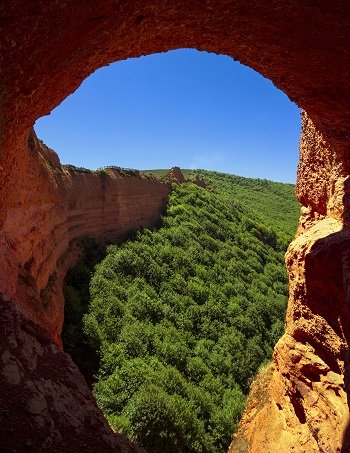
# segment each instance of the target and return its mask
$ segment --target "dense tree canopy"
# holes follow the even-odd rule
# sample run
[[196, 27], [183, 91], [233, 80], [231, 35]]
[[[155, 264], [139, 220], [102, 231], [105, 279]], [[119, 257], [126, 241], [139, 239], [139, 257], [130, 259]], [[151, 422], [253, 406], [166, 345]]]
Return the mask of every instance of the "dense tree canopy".
[[[260, 206], [263, 195], [250, 197], [254, 202], [243, 205], [229, 178], [212, 173], [202, 176], [216, 186], [210, 190], [187, 184], [173, 187], [166, 213], [158, 230], [138, 232], [133, 239], [121, 245], [108, 247], [106, 257], [97, 265], [90, 283], [90, 306], [84, 317], [84, 332], [90, 344], [100, 355], [100, 366], [94, 388], [97, 401], [112, 425], [152, 453], [169, 452], [221, 452], [227, 449], [243, 409], [249, 384], [260, 366], [270, 359], [273, 347], [282, 332], [288, 292], [288, 288], [283, 256], [286, 242], [291, 236], [294, 225], [291, 219], [298, 210], [293, 198], [274, 187], [275, 195], [265, 199], [264, 205]], [[81, 294], [71, 283], [66, 290], [68, 307], [82, 307]], [[276, 209], [276, 200], [280, 197], [286, 199], [286, 220], [282, 214], [268, 226], [269, 215]], [[265, 184], [257, 181], [257, 187], [262, 185], [266, 195]]]
[[296, 229], [299, 217], [299, 206], [295, 197], [294, 191], [295, 191], [294, 185], [275, 182], [264, 179], [257, 179], [247, 178], [235, 175], [203, 170], [197, 170], [194, 172], [187, 170], [187, 174], [190, 175], [194, 173], [202, 177], [206, 182], [214, 185], [235, 197], [241, 205], [245, 207], [251, 220], [261, 223], [277, 232], [280, 240], [284, 241], [285, 248], [292, 239]]

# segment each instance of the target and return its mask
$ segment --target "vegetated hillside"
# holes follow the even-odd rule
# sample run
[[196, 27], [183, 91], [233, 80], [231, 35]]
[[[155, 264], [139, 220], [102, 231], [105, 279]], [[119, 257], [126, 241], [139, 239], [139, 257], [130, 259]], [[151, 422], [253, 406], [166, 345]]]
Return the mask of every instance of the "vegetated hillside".
[[295, 196], [295, 185], [270, 181], [265, 179], [256, 179], [243, 177], [235, 175], [203, 170], [196, 170], [192, 173], [200, 175], [206, 182], [224, 190], [226, 192], [233, 195], [246, 210], [251, 220], [261, 222], [276, 231], [281, 239], [285, 240], [287, 245], [292, 239], [296, 231], [299, 218], [299, 204]]
[[[299, 217], [299, 205], [295, 196], [295, 185], [271, 181], [264, 179], [249, 178], [236, 175], [218, 172], [199, 169], [196, 170], [184, 169], [182, 171], [185, 177], [192, 180], [197, 175], [201, 177], [205, 182], [214, 186], [214, 187], [234, 196], [245, 211], [250, 219], [263, 224], [277, 232], [280, 240], [284, 241], [286, 247], [292, 239], [296, 231]], [[165, 177], [169, 170], [163, 169], [157, 169], [155, 170], [145, 170], [144, 173], [159, 178]]]
[[[98, 403], [113, 426], [152, 452], [221, 452], [227, 449], [243, 409], [250, 382], [261, 365], [270, 359], [273, 346], [282, 333], [288, 292], [287, 278], [284, 266], [284, 235], [279, 228], [268, 228], [250, 218], [248, 203], [243, 207], [231, 190], [201, 188], [191, 184], [173, 187], [161, 228], [154, 231], [145, 230], [136, 234], [134, 239], [119, 246], [109, 246], [104, 260], [97, 266], [90, 283], [91, 303], [84, 320], [84, 331], [92, 346], [100, 355], [100, 368], [93, 388]], [[66, 288], [67, 308], [76, 327], [86, 308], [82, 281], [86, 280], [90, 263], [85, 262]], [[64, 331], [64, 343], [69, 342], [74, 355], [74, 341], [80, 335], [67, 325]], [[265, 204], [260, 212], [265, 213]]]

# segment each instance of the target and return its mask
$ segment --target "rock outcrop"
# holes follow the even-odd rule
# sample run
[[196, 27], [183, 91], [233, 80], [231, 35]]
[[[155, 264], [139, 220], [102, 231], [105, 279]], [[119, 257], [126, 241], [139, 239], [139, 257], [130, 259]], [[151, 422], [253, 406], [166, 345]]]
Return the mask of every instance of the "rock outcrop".
[[286, 324], [286, 332], [276, 345], [273, 358], [274, 368], [271, 378], [261, 390], [265, 395], [265, 404], [259, 405], [250, 401], [241, 421], [239, 430], [229, 451], [234, 452], [261, 451], [274, 452], [283, 446], [283, 451], [312, 452], [337, 452], [347, 445], [349, 449], [347, 429], [349, 416], [347, 402], [349, 387], [349, 378], [347, 366], [348, 346], [350, 327], [350, 314], [348, 302], [350, 230], [343, 228], [341, 221], [331, 218], [326, 218], [298, 236], [290, 246], [286, 255], [286, 261], [290, 279], [290, 296]]
[[126, 176], [112, 168], [96, 172], [69, 166], [61, 166], [55, 153], [40, 142], [32, 131], [29, 140], [32, 160], [30, 171], [35, 174], [34, 185], [30, 193], [18, 194], [18, 207], [8, 210], [0, 235], [2, 270], [0, 277], [0, 291], [26, 309], [33, 319], [53, 334], [58, 341], [62, 326], [64, 304], [62, 290], [62, 284], [67, 270], [78, 258], [80, 251], [76, 239], [87, 236], [110, 242], [119, 242], [126, 238], [129, 232], [145, 227], [155, 226], [165, 206], [169, 190], [168, 186], [137, 173]]
[[185, 182], [190, 182], [200, 187], [205, 188], [209, 188], [210, 186], [204, 182], [197, 173], [193, 179], [186, 179], [183, 174], [180, 168], [176, 166], [172, 167], [166, 176], [165, 179], [171, 183], [182, 184], [187, 183]]
[[170, 182], [173, 182], [178, 184], [182, 184], [186, 182], [186, 180], [180, 168], [175, 166], [176, 167], [172, 167], [166, 176], [166, 178], [170, 180]]
[[303, 204], [298, 231], [295, 239], [290, 245], [286, 254], [286, 264], [289, 276], [290, 295], [287, 313], [285, 333], [276, 345], [273, 356], [274, 371], [262, 391], [265, 395], [265, 404], [254, 404], [255, 397], [251, 398], [240, 424], [238, 432], [229, 450], [230, 453], [257, 452], [276, 452], [282, 447], [285, 452], [325, 452], [350, 451], [348, 394], [350, 389], [348, 355], [350, 328], [349, 279], [350, 229], [347, 225], [348, 213], [348, 178], [344, 174], [344, 162], [340, 161], [307, 115], [303, 113], [303, 127], [300, 145], [300, 158], [297, 188], [297, 195]]
[[[0, 252], [1, 256], [0, 289], [16, 308], [8, 312], [8, 324], [19, 330], [16, 338], [25, 338], [27, 319], [37, 325], [18, 349], [11, 349], [4, 338], [4, 351], [10, 352], [2, 358], [2, 385], [11, 385], [7, 379], [31, 379], [30, 369], [21, 355], [22, 348], [35, 349], [39, 329], [58, 341], [63, 309], [59, 293], [60, 280], [78, 252], [73, 240], [80, 234], [91, 234], [97, 237], [122, 237], [128, 228], [143, 224], [145, 217], [140, 214], [148, 202], [147, 215], [154, 212], [154, 221], [167, 190], [153, 182], [134, 177], [124, 179], [112, 171], [105, 175], [89, 174], [60, 168], [54, 153], [39, 151], [30, 131], [37, 118], [48, 113], [96, 69], [117, 60], [184, 47], [192, 48], [230, 55], [269, 78], [304, 110], [297, 189], [298, 196], [303, 206], [298, 234], [286, 256], [291, 288], [285, 334], [276, 346], [272, 376], [265, 388], [266, 397], [256, 411], [243, 419], [240, 428], [240, 451], [271, 452], [348, 451], [347, 431], [349, 382], [348, 347], [349, 228], [350, 122], [350, 5], [348, 1], [296, 2], [252, 0], [209, 0], [205, 2], [169, 1], [122, 2], [106, 0], [95, 2], [39, 0], [35, 2], [15, 0], [0, 2]], [[43, 387], [38, 385], [36, 411], [46, 410], [45, 404], [57, 408], [50, 413], [61, 434], [70, 431], [73, 422]], [[10, 447], [19, 451], [28, 440], [18, 429]], [[17, 414], [26, 408], [19, 392], [13, 392], [12, 402]], [[58, 385], [60, 377], [48, 366], [43, 379]], [[59, 435], [52, 435], [51, 451], [60, 446]], [[89, 437], [88, 429], [80, 431], [79, 441]], [[69, 363], [62, 359], [63, 376]], [[22, 320], [15, 314], [21, 309], [25, 315]], [[75, 404], [85, 406], [77, 395]], [[238, 448], [238, 436], [231, 451]], [[47, 353], [47, 360], [52, 361], [52, 354]], [[71, 367], [69, 374], [79, 373]]]
[[167, 185], [133, 172], [124, 172], [111, 168], [96, 172], [69, 166], [61, 166], [57, 155], [40, 142], [32, 131], [28, 140], [31, 160], [28, 177], [35, 184], [29, 192], [18, 192], [18, 206], [8, 210], [0, 234], [1, 269], [0, 276], [1, 333], [0, 346], [0, 451], [11, 451], [60, 452], [64, 451], [77, 452], [135, 452], [144, 450], [130, 444], [120, 436], [113, 433], [96, 405], [94, 398], [83, 377], [68, 355], [61, 350], [60, 336], [63, 322], [64, 302], [62, 287], [67, 270], [74, 264], [81, 254], [80, 239], [87, 236], [95, 238], [99, 241], [119, 243], [131, 232], [144, 227], [152, 227], [157, 223], [166, 204], [169, 189]]

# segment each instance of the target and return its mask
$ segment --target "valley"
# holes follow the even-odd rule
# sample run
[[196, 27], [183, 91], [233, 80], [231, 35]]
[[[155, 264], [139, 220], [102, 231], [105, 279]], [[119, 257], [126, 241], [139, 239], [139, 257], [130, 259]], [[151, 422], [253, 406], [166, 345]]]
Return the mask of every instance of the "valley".
[[[282, 334], [288, 295], [288, 282], [284, 264], [284, 252], [296, 229], [299, 210], [292, 185], [252, 179], [214, 172], [183, 170], [189, 180], [202, 179], [206, 188], [187, 182], [180, 184], [172, 182], [166, 172], [148, 172], [165, 178], [172, 187], [166, 210], [157, 229], [134, 231], [128, 241], [120, 245], [111, 245], [99, 254], [95, 243], [85, 242], [86, 256], [69, 272], [64, 290], [66, 301], [63, 343], [65, 350], [70, 352], [93, 387], [97, 402], [113, 428], [153, 453], [170, 452], [219, 452], [227, 450], [242, 414], [250, 384], [260, 368], [265, 369], [271, 359], [273, 347]], [[185, 180], [177, 169], [176, 177]], [[105, 256], [97, 266], [98, 256]]]

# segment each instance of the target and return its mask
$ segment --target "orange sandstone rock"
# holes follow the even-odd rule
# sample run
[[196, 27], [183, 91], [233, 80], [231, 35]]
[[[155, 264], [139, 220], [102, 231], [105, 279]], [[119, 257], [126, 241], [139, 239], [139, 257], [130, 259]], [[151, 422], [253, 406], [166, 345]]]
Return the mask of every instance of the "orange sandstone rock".
[[38, 140], [32, 131], [29, 140], [31, 164], [28, 170], [31, 181], [35, 184], [29, 192], [18, 192], [18, 207], [7, 210], [0, 234], [1, 271], [0, 276], [1, 333], [0, 392], [1, 425], [0, 430], [0, 449], [21, 451], [30, 448], [38, 452], [86, 451], [97, 452], [140, 452], [144, 450], [130, 444], [120, 436], [112, 432], [98, 408], [91, 392], [71, 359], [59, 349], [64, 310], [63, 281], [67, 271], [81, 254], [78, 239], [87, 235], [101, 241], [121, 242], [131, 230], [152, 226], [157, 222], [166, 202], [169, 191], [168, 186], [140, 175], [122, 176], [118, 170], [113, 169], [97, 172], [60, 165], [58, 156]]
[[286, 255], [286, 260], [290, 281], [290, 295], [286, 323], [286, 332], [276, 345], [273, 358], [274, 370], [271, 380], [262, 391], [268, 395], [266, 404], [256, 407], [256, 414], [245, 413], [240, 424], [239, 431], [230, 448], [230, 453], [256, 451], [274, 452], [283, 446], [283, 451], [300, 453], [305, 452], [340, 451], [348, 437], [349, 412], [347, 403], [348, 381], [348, 373], [346, 364], [350, 327], [350, 317], [348, 297], [350, 229], [334, 218], [326, 218], [298, 236], [291, 244]]
[[[117, 60], [184, 47], [226, 54], [253, 68], [269, 79], [304, 110], [298, 174], [297, 193], [303, 206], [299, 231], [286, 256], [291, 288], [285, 334], [275, 348], [274, 371], [266, 390], [266, 403], [242, 422], [239, 435], [246, 452], [288, 452], [337, 451], [349, 449], [347, 420], [349, 384], [348, 346], [349, 340], [349, 271], [350, 79], [350, 3], [346, 1], [295, 2], [252, 0], [210, 0], [199, 2], [160, 0], [83, 2], [75, 0], [1, 1], [0, 7], [0, 289], [15, 305], [2, 322], [11, 324], [21, 342], [2, 358], [1, 385], [17, 385], [19, 380], [31, 381], [30, 361], [22, 358], [23, 349], [35, 350], [41, 328], [47, 336], [59, 336], [63, 310], [60, 285], [63, 275], [78, 252], [73, 240], [82, 234], [117, 240], [124, 236], [128, 228], [152, 224], [158, 215], [167, 193], [167, 187], [137, 177], [121, 178], [117, 172], [108, 171], [108, 175], [83, 173], [59, 167], [56, 156], [36, 143], [30, 130], [38, 117], [47, 114], [98, 68]], [[68, 451], [82, 451], [84, 438], [89, 439], [91, 424], [75, 426], [74, 412], [78, 406], [87, 414], [90, 410], [80, 398], [77, 389], [86, 390], [77, 370], [61, 359], [61, 374], [78, 383], [70, 393], [69, 408], [58, 406], [60, 392], [48, 393], [46, 386], [62, 388], [57, 370], [49, 366], [41, 368], [42, 381], [30, 400], [23, 400], [20, 391], [13, 392], [9, 410], [21, 421], [26, 413], [39, 418], [52, 403], [56, 410], [50, 414], [50, 451], [62, 450], [62, 441], [53, 426], [60, 426], [59, 433], [70, 433]], [[23, 423], [18, 425], [11, 448], [30, 448]], [[0, 438], [0, 448], [7, 448], [8, 433]], [[94, 429], [104, 437], [105, 429], [99, 422]], [[47, 362], [55, 363], [52, 354], [44, 354]], [[129, 451], [124, 443], [114, 451]], [[9, 351], [6, 336], [2, 340], [5, 351]], [[78, 431], [80, 447], [72, 441]], [[28, 324], [32, 326], [29, 338], [25, 333]], [[238, 436], [230, 451], [237, 451]], [[15, 314], [22, 309], [24, 318]]]
[[74, 240], [81, 237], [88, 236], [111, 242], [119, 242], [125, 238], [130, 230], [153, 226], [158, 221], [160, 214], [165, 207], [169, 189], [166, 185], [139, 175], [126, 177], [119, 174], [118, 170], [110, 169], [103, 172], [94, 172], [81, 170], [59, 165], [57, 155], [39, 142], [32, 133], [32, 172], [36, 174], [35, 185], [32, 191], [21, 199], [21, 193], [18, 194], [19, 208], [8, 210], [0, 235], [2, 259], [2, 272], [0, 276], [0, 291], [23, 306], [34, 319], [58, 338], [62, 329], [64, 303], [62, 291], [62, 284], [67, 270], [79, 256], [80, 251]]
[[182, 184], [186, 182], [186, 180], [180, 168], [175, 166], [176, 167], [172, 167], [167, 175], [167, 177], [169, 180], [178, 184]]

